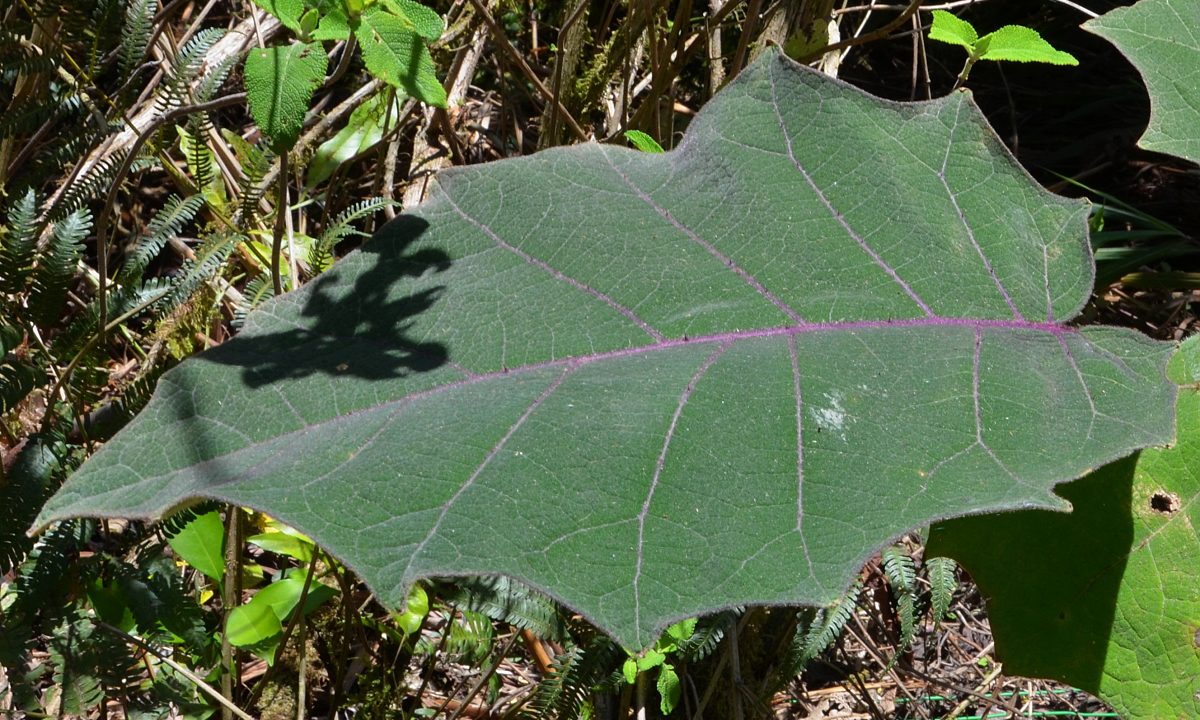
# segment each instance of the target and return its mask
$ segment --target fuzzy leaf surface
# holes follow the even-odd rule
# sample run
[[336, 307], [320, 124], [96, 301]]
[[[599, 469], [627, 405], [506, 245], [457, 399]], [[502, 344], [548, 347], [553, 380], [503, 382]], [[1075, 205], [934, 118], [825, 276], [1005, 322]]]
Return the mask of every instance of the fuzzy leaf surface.
[[296, 143], [313, 94], [323, 80], [327, 65], [327, 58], [319, 43], [289, 45], [255, 49], [250, 52], [245, 63], [245, 84], [249, 106], [256, 124], [271, 141], [271, 149], [279, 154], [290, 150]]
[[1084, 28], [1112, 42], [1139, 71], [1148, 89], [1151, 103], [1151, 115], [1148, 126], [1139, 143], [1148, 150], [1176, 155], [1200, 164], [1200, 3], [1196, 0], [1143, 0], [1130, 7], [1119, 8], [1086, 23]]
[[260, 509], [305, 533], [355, 569], [387, 604], [400, 607], [413, 580], [427, 576], [504, 574], [555, 595], [633, 649], [647, 646], [674, 620], [737, 604], [826, 604], [840, 597], [867, 556], [906, 530], [957, 515], [1023, 507], [1064, 507], [1052, 487], [1102, 463], [1172, 437], [1174, 388], [1162, 374], [1170, 347], [1128, 330], [1069, 326], [1090, 293], [1092, 273], [1084, 203], [1048, 194], [1014, 163], [965, 92], [919, 104], [890, 104], [767, 52], [705, 107], [676, 149], [659, 155], [593, 143], [446, 172], [423, 205], [382, 228], [371, 241], [300, 291], [279, 298], [248, 317], [243, 334], [165, 374], [149, 407], [62, 487], [37, 524], [75, 515], [151, 516], [204, 496]]
[[[1023, 675], [1057, 679], [1097, 694], [1128, 718], [1144, 719], [1200, 717], [1200, 586], [1195, 579], [1200, 563], [1200, 431], [1200, 376], [1192, 366], [1180, 380], [1188, 384], [1178, 397], [1179, 443], [1167, 449], [1150, 449], [1101, 469], [1060, 491], [1075, 507], [1071, 514], [1034, 511], [952, 520], [933, 527], [927, 552], [954, 556], [969, 570], [988, 600], [988, 610], [999, 653], [1007, 670]], [[1186, 350], [1194, 367], [1200, 359], [1196, 341]]]

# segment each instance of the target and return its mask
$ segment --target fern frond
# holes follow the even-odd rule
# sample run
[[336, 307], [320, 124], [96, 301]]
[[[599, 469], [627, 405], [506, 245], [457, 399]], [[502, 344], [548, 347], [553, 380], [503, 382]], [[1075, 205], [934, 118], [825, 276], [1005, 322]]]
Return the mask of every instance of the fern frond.
[[163, 113], [186, 104], [191, 86], [197, 78], [204, 66], [207, 53], [225, 34], [225, 30], [218, 28], [206, 28], [196, 33], [179, 51], [172, 59], [170, 68], [164, 81], [164, 92], [160, 95], [157, 105], [158, 112]]
[[240, 330], [244, 323], [247, 315], [266, 300], [274, 296], [273, 286], [269, 276], [261, 274], [248, 283], [242, 292], [242, 298], [236, 305], [233, 318], [231, 324], [235, 330]]
[[928, 580], [930, 584], [931, 608], [932, 617], [935, 623], [939, 623], [945, 618], [954, 594], [957, 590], [957, 575], [958, 565], [953, 559], [946, 557], [934, 557], [926, 560], [925, 565]]
[[35, 434], [27, 440], [17, 453], [6, 475], [4, 483], [0, 483], [0, 576], [7, 574], [26, 557], [33, 545], [32, 539], [27, 536], [26, 532], [52, 490], [56, 488], [62, 466], [53, 439]]
[[355, 228], [351, 223], [355, 221], [369, 216], [385, 208], [397, 205], [395, 201], [377, 197], [371, 197], [353, 204], [337, 215], [311, 247], [308, 260], [314, 271], [318, 273], [327, 268], [333, 262], [333, 250], [340, 241], [353, 235], [365, 236], [369, 234]]
[[118, 277], [119, 282], [130, 284], [140, 281], [150, 263], [173, 236], [177, 236], [185, 225], [190, 222], [204, 205], [204, 198], [198, 194], [182, 199], [175, 195], [170, 196], [154, 217], [147, 225], [145, 233], [137, 242], [127, 259]]
[[132, 0], [126, 9], [124, 25], [122, 29], [119, 62], [121, 78], [128, 78], [142, 61], [146, 54], [153, 31], [153, 20], [158, 8], [157, 0]]
[[896, 609], [900, 624], [900, 648], [905, 649], [911, 646], [915, 636], [916, 614], [916, 566], [912, 558], [902, 547], [894, 546], [885, 549], [882, 553], [882, 567], [896, 602]]
[[33, 321], [47, 326], [56, 322], [65, 301], [69, 283], [76, 273], [79, 260], [83, 252], [82, 240], [86, 237], [92, 226], [91, 212], [86, 208], [80, 208], [64, 219], [55, 223], [49, 245], [45, 251], [39, 255], [33, 274], [28, 303]]
[[225, 131], [223, 135], [233, 148], [242, 168], [244, 177], [239, 183], [238, 192], [239, 202], [234, 221], [241, 230], [249, 230], [258, 215], [259, 203], [267, 187], [261, 185], [261, 181], [271, 167], [276, 156], [260, 142], [252, 145], [234, 133]]
[[31, 188], [17, 201], [15, 206], [9, 213], [9, 224], [0, 235], [0, 293], [18, 293], [26, 287], [31, 274], [37, 243], [38, 228], [37, 223], [37, 197]]
[[213, 183], [215, 178], [214, 169], [214, 155], [207, 142], [207, 128], [212, 127], [206, 115], [202, 113], [190, 116], [187, 129], [178, 128], [181, 149], [185, 157], [188, 169], [197, 188], [202, 191], [207, 190]]
[[680, 658], [686, 662], [696, 662], [702, 660], [712, 654], [719, 646], [730, 626], [737, 621], [739, 613], [732, 610], [726, 610], [710, 616], [700, 618], [692, 636], [678, 645], [678, 651]]
[[193, 95], [197, 103], [202, 103], [214, 99], [221, 88], [240, 59], [240, 55], [230, 55], [211, 65], [197, 83], [193, 91]]
[[243, 236], [223, 233], [214, 233], [206, 238], [197, 249], [194, 258], [185, 262], [178, 273], [170, 280], [170, 289], [161, 301], [155, 304], [155, 312], [161, 316], [171, 312], [188, 300], [202, 284], [212, 279], [235, 248], [237, 244], [245, 240]]
[[57, 219], [67, 216], [89, 202], [98, 199], [107, 192], [125, 158], [125, 151], [121, 150], [101, 160], [79, 175], [60, 195], [54, 206], [46, 215], [51, 219]]
[[596, 634], [583, 645], [569, 647], [553, 660], [554, 671], [541, 681], [523, 716], [529, 718], [577, 718], [585, 716], [590, 695], [595, 687], [607, 678], [619, 664], [624, 655], [623, 649], [601, 634]]
[[913, 559], [900, 547], [892, 546], [882, 551], [882, 568], [894, 595], [898, 596], [904, 593], [911, 594], [915, 592], [916, 569]]
[[801, 630], [797, 631], [793, 644], [795, 648], [795, 666], [798, 671], [831, 646], [853, 615], [858, 597], [862, 589], [862, 584], [859, 580], [840, 599], [830, 606], [816, 610], [810, 621], [804, 624]]
[[438, 586], [437, 594], [446, 601], [456, 603], [461, 609], [480, 612], [491, 618], [532, 632], [539, 637], [561, 642], [568, 636], [565, 619], [559, 607], [554, 601], [523, 584], [503, 576], [461, 579], [453, 584], [443, 584]]

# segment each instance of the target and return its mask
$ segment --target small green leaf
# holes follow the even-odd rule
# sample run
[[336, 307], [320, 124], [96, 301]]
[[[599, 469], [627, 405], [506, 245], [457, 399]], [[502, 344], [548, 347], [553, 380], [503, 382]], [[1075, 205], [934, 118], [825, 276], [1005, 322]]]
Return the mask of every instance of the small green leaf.
[[348, 40], [352, 33], [350, 20], [345, 6], [342, 0], [323, 0], [317, 5], [320, 16], [320, 21], [318, 26], [311, 36], [314, 40], [326, 40], [341, 41]]
[[398, 119], [400, 107], [399, 92], [390, 104], [390, 114], [388, 98], [393, 92], [387, 91], [374, 95], [353, 111], [346, 126], [318, 147], [308, 166], [305, 182], [308, 187], [314, 187], [331, 176], [339, 165], [370, 149], [381, 140], [389, 125], [394, 127]]
[[626, 138], [634, 147], [643, 152], [652, 153], [663, 153], [664, 149], [649, 134], [636, 130], [627, 130], [624, 134]]
[[194, 518], [172, 537], [168, 539], [168, 543], [178, 557], [214, 581], [220, 582], [224, 574], [224, 541], [225, 529], [220, 513], [213, 511]]
[[626, 658], [622, 667], [622, 673], [626, 683], [631, 685], [635, 683], [638, 672], [638, 668], [636, 660], [632, 658]]
[[1033, 29], [1017, 25], [1010, 25], [1001, 28], [981, 38], [977, 44], [980, 59], [998, 61], [1035, 62], [1074, 66], [1078, 65], [1078, 60], [1070, 54], [1055, 49]]
[[245, 84], [251, 113], [262, 132], [270, 139], [272, 151], [281, 154], [291, 149], [296, 143], [313, 94], [323, 80], [328, 61], [319, 43], [306, 44], [298, 43], [286, 46], [252, 50], [247, 57], [245, 65]]
[[644, 654], [637, 659], [636, 663], [638, 671], [646, 671], [652, 669], [661, 665], [665, 662], [666, 656], [665, 654], [656, 649], [647, 649]]
[[253, 0], [255, 4], [279, 20], [287, 28], [298, 34], [302, 34], [302, 26], [301, 19], [305, 13], [304, 0]]
[[308, 538], [298, 533], [288, 533], [275, 531], [261, 534], [248, 538], [248, 542], [268, 551], [288, 556], [303, 562], [307, 562], [311, 560], [313, 552], [313, 542]]
[[362, 51], [364, 63], [371, 74], [393, 86], [404, 90], [413, 97], [429, 105], [446, 108], [447, 97], [444, 89], [436, 77], [433, 63], [424, 41], [405, 20], [378, 7], [372, 7], [364, 12], [354, 30]]
[[934, 10], [933, 19], [929, 34], [929, 39], [959, 45], [973, 52], [978, 38], [977, 32], [971, 24], [944, 10]]
[[263, 597], [266, 588], [251, 598], [249, 602], [235, 608], [230, 612], [226, 627], [226, 633], [231, 644], [238, 647], [243, 647], [260, 643], [282, 631], [280, 619], [271, 606]]
[[408, 635], [412, 635], [420, 630], [429, 611], [429, 602], [427, 593], [420, 584], [415, 584], [409, 594], [406, 605], [406, 611], [395, 616], [395, 623]]
[[692, 637], [694, 635], [697, 622], [697, 618], [690, 618], [669, 626], [665, 632], [664, 639], [669, 639], [671, 645], [676, 646]]
[[300, 35], [305, 38], [309, 38], [319, 25], [320, 17], [319, 12], [315, 9], [310, 9], [301, 16], [300, 21]]
[[678, 675], [671, 664], [664, 663], [658, 675], [657, 688], [660, 695], [660, 708], [663, 715], [670, 715], [678, 704], [681, 693], [681, 685]]

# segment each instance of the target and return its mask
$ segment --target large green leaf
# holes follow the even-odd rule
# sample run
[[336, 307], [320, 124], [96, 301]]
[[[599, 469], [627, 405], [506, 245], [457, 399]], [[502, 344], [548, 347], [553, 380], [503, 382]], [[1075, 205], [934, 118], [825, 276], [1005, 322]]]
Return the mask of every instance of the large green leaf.
[[1132, 7], [1119, 8], [1085, 24], [1085, 28], [1109, 40], [1136, 66], [1148, 88], [1151, 102], [1151, 119], [1139, 144], [1150, 150], [1172, 154], [1200, 163], [1200, 0], [1143, 0]]
[[1105, 462], [1172, 437], [1174, 388], [1162, 375], [1170, 347], [1126, 330], [1069, 326], [1092, 287], [1085, 204], [1047, 194], [1015, 164], [965, 93], [909, 106], [881, 101], [768, 52], [710, 102], [675, 151], [659, 155], [592, 143], [444, 173], [425, 205], [381, 228], [372, 241], [302, 290], [276, 299], [248, 318], [242, 335], [166, 374], [148, 408], [64, 485], [37, 522], [82, 515], [149, 516], [202, 496], [260, 508], [303, 531], [355, 569], [387, 603], [400, 607], [413, 580], [436, 575], [503, 573], [545, 589], [632, 647], [646, 646], [671, 620], [738, 603], [828, 603], [838, 598], [865, 558], [894, 536], [937, 519], [1015, 507], [1065, 507], [1051, 488]]
[[271, 142], [272, 151], [281, 154], [291, 149], [296, 143], [313, 94], [323, 80], [327, 65], [327, 58], [319, 43], [286, 45], [252, 50], [245, 60], [245, 84], [249, 106], [256, 123]]
[[[1007, 671], [1023, 675], [1053, 678], [1096, 693], [1129, 718], [1200, 718], [1200, 543], [1195, 529], [1200, 525], [1200, 395], [1196, 368], [1182, 368], [1181, 381], [1192, 384], [1178, 396], [1179, 443], [1169, 449], [1150, 449], [1102, 469], [1062, 490], [1075, 509], [1069, 514], [1034, 511], [953, 520], [934, 527], [927, 552], [950, 555], [967, 567], [985, 595], [998, 651]], [[1189, 352], [1193, 366], [1200, 358], [1193, 342]]]

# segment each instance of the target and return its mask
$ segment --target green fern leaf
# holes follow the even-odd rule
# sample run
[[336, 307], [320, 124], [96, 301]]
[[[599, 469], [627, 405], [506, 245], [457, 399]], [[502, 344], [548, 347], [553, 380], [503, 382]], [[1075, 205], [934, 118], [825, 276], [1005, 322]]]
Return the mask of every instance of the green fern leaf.
[[940, 623], [946, 616], [953, 596], [957, 589], [957, 573], [958, 565], [953, 559], [946, 557], [934, 557], [925, 561], [925, 567], [930, 585], [931, 603], [931, 613], [935, 623]]
[[129, 78], [145, 56], [153, 30], [153, 20], [158, 8], [157, 0], [133, 0], [126, 9], [125, 22], [121, 34], [121, 45], [119, 66], [122, 78]]
[[119, 283], [132, 284], [140, 281], [147, 267], [172, 237], [177, 236], [185, 225], [190, 222], [204, 205], [204, 198], [199, 195], [191, 195], [184, 200], [172, 194], [147, 225], [145, 233], [139, 240], [129, 255], [118, 277]]
[[5, 232], [0, 233], [0, 293], [16, 294], [22, 291], [26, 286], [30, 276], [37, 243], [37, 199], [33, 190], [29, 190], [17, 201], [15, 206], [10, 212], [10, 222]]
[[39, 255], [33, 275], [28, 303], [33, 320], [41, 325], [52, 325], [59, 319], [70, 281], [76, 274], [79, 261], [83, 253], [82, 241], [90, 231], [92, 224], [91, 212], [86, 208], [81, 208], [55, 224], [48, 248]]

